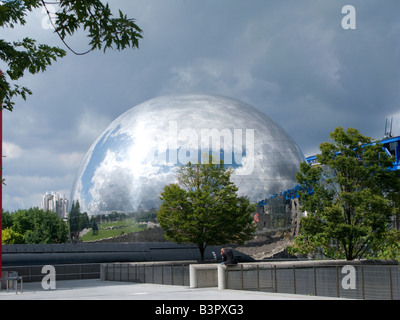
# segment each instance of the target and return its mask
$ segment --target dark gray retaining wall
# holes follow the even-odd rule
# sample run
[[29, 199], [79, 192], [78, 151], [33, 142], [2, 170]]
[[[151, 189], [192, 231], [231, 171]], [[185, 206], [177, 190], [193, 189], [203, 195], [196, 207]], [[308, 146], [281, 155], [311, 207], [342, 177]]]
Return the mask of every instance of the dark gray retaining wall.
[[[3, 245], [2, 249], [3, 253], [2, 256], [3, 266], [50, 265], [73, 264], [121, 262], [155, 261], [200, 260], [200, 254], [197, 246], [164, 242], [140, 242], [138, 243], [88, 243], [66, 244], [36, 245]], [[214, 260], [213, 252], [215, 252], [217, 258], [220, 259], [220, 246], [215, 246], [206, 248], [205, 253], [205, 260]], [[239, 261], [254, 261], [250, 257], [236, 252], [235, 254]]]

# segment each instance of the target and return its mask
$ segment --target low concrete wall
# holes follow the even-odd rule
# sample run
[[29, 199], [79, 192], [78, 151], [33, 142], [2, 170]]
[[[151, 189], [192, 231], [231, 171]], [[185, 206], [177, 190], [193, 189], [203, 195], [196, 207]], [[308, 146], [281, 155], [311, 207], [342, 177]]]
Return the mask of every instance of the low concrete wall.
[[374, 260], [354, 261], [336, 260], [338, 261], [310, 261], [242, 264], [232, 267], [219, 266], [219, 276], [218, 281], [220, 289], [255, 290], [269, 292], [302, 294], [319, 296], [338, 297], [357, 299], [389, 299], [400, 300], [400, 290], [399, 267], [397, 262], [391, 261]]
[[190, 264], [190, 288], [218, 287], [218, 275], [217, 271], [218, 267], [218, 264], [196, 264], [198, 265]]

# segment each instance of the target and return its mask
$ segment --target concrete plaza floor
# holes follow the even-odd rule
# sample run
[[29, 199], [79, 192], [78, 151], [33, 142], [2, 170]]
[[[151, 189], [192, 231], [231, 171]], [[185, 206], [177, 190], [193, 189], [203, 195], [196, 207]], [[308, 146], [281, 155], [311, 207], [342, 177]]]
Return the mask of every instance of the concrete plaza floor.
[[18, 295], [14, 289], [7, 290], [0, 290], [0, 300], [99, 300], [194, 300], [300, 300], [333, 300], [334, 298], [287, 294], [234, 290], [218, 290], [218, 288], [192, 288], [185, 286], [159, 285], [124, 282], [106, 281], [102, 281], [99, 279], [81, 280], [57, 281], [55, 290], [46, 290], [42, 289], [41, 283], [23, 283], [23, 293], [20, 292], [20, 286], [18, 283]]

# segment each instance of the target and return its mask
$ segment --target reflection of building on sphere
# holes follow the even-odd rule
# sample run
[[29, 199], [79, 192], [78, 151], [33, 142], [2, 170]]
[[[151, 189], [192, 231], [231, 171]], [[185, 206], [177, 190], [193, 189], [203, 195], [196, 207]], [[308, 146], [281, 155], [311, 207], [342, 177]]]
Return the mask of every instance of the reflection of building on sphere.
[[271, 195], [295, 187], [295, 174], [301, 161], [305, 160], [302, 152], [282, 128], [266, 116], [249, 105], [224, 97], [206, 94], [165, 95], [145, 102], [127, 111], [109, 125], [93, 144], [85, 156], [77, 173], [71, 195], [71, 200], [79, 200], [82, 212], [86, 211], [91, 215], [119, 211], [130, 212], [158, 208], [161, 202], [159, 196], [164, 186], [176, 181], [175, 173], [179, 166], [191, 162], [204, 162], [208, 153], [224, 160], [225, 164], [235, 169], [231, 179], [239, 189], [238, 193], [249, 197], [252, 202], [257, 202]]

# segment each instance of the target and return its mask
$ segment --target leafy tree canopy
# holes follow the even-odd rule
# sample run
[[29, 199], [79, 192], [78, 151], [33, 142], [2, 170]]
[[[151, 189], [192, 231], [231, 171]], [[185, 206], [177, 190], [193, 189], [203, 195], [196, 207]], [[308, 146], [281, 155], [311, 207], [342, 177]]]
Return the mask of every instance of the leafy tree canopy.
[[349, 128], [346, 132], [339, 126], [330, 135], [333, 141], [320, 144], [321, 153], [317, 155], [318, 165], [310, 166], [306, 163], [302, 163], [296, 177], [298, 182], [304, 190], [301, 194], [302, 210], [308, 213], [307, 217], [301, 219], [301, 233], [295, 240], [295, 244], [292, 248], [292, 252], [311, 253], [317, 253], [332, 258], [345, 258], [349, 260], [365, 257], [377, 257], [388, 244], [388, 232], [395, 207], [394, 197], [399, 191], [399, 172], [389, 171], [394, 159], [383, 149], [381, 144], [374, 144], [371, 139], [360, 134], [357, 129]]
[[6, 212], [3, 213], [3, 221], [2, 240], [3, 244], [21, 244], [25, 243], [30, 244], [40, 244], [63, 243], [67, 242], [68, 238], [68, 229], [67, 225], [56, 213], [47, 211], [46, 212], [36, 207], [25, 210], [18, 210], [12, 213]]
[[157, 220], [164, 231], [167, 239], [179, 243], [192, 243], [198, 246], [202, 260], [204, 260], [204, 250], [209, 245], [216, 245], [230, 243], [241, 243], [251, 238], [255, 230], [255, 226], [251, 214], [255, 212], [255, 205], [250, 203], [246, 197], [239, 197], [236, 193], [238, 189], [230, 180], [231, 170], [225, 169], [222, 161], [218, 164], [213, 164], [210, 157], [209, 164], [189, 164], [180, 169], [177, 175], [178, 183], [165, 186], [161, 196], [162, 204], [158, 212]]

